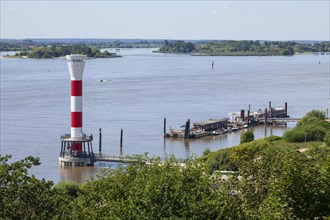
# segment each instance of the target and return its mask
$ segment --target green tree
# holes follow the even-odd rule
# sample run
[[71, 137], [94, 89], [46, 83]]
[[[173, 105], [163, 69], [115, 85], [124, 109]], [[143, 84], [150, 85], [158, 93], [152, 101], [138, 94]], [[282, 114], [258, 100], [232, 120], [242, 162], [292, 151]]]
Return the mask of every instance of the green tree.
[[315, 109], [311, 111], [306, 114], [307, 117], [314, 117], [319, 119], [320, 120], [324, 120], [326, 119], [325, 112], [319, 111], [321, 110], [315, 110]]
[[325, 121], [325, 113], [318, 110], [312, 110], [305, 115], [296, 125], [293, 129], [284, 133], [284, 138], [289, 142], [301, 142], [305, 141], [305, 137], [307, 141], [323, 141], [326, 133], [330, 130], [330, 124]]
[[212, 219], [221, 218], [222, 213], [230, 212], [230, 204], [226, 204], [223, 193], [219, 193], [222, 189], [218, 186], [210, 181], [210, 176], [205, 173], [203, 167], [192, 161], [188, 161], [184, 166], [172, 159], [163, 163], [158, 160], [154, 160], [150, 165], [142, 164], [137, 164], [124, 169], [110, 170], [105, 171], [99, 178], [88, 183], [82, 187], [82, 192], [73, 205], [73, 218], [77, 219], [82, 218], [87, 216], [91, 219]]
[[208, 148], [203, 151], [203, 155], [205, 156], [211, 153], [211, 150]]
[[291, 142], [303, 142], [305, 141], [305, 137], [306, 133], [303, 130], [295, 128], [294, 129], [286, 131], [285, 131], [283, 136], [286, 141]]
[[326, 144], [326, 145], [330, 147], [330, 131], [328, 131], [325, 136], [324, 141]]
[[241, 144], [244, 143], [250, 142], [254, 140], [254, 133], [251, 131], [246, 131], [241, 135], [240, 142]]
[[67, 205], [69, 204], [70, 200], [64, 195], [53, 189], [53, 182], [42, 179], [40, 180], [33, 176], [28, 176], [28, 169], [35, 165], [39, 165], [40, 163], [38, 158], [28, 157], [22, 160], [10, 163], [9, 162], [10, 156], [0, 157], [0, 219], [63, 219], [68, 213]]
[[80, 190], [80, 188], [78, 184], [73, 182], [58, 182], [54, 187], [54, 189], [65, 194], [70, 196], [74, 198], [78, 197], [78, 194]]
[[92, 51], [92, 50], [89, 46], [86, 50], [86, 53], [87, 57], [92, 57], [93, 56]]
[[243, 215], [247, 219], [306, 219], [321, 218], [330, 214], [329, 203], [330, 205], [330, 184], [329, 180], [330, 174], [325, 168], [329, 165], [329, 161], [317, 161], [303, 154], [297, 152], [287, 153], [278, 153], [274, 153], [263, 155], [260, 159], [247, 162], [239, 168], [239, 177], [232, 183], [235, 190], [239, 191], [238, 198]]

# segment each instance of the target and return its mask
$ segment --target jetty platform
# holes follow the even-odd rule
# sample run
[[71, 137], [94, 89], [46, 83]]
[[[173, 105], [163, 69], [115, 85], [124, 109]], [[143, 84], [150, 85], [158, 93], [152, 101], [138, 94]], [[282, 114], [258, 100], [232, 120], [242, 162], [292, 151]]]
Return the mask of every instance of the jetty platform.
[[288, 114], [288, 106], [286, 101], [284, 107], [285, 108], [273, 107], [269, 101], [269, 109], [265, 108], [264, 110], [259, 109], [253, 112], [250, 111], [250, 105], [246, 115], [244, 108], [239, 112], [230, 113], [230, 118], [214, 119], [210, 119], [203, 121], [196, 122], [192, 123], [192, 128], [190, 128], [190, 119], [187, 120], [186, 124], [180, 127], [177, 131], [170, 127], [169, 132], [166, 132], [166, 118], [164, 118], [164, 138], [182, 138], [186, 139], [193, 138], [199, 138], [211, 135], [215, 135], [224, 134], [228, 132], [234, 132], [240, 129], [247, 128], [251, 126], [263, 124], [267, 125], [276, 124], [276, 125], [281, 124], [285, 125], [289, 122], [297, 122], [302, 118], [291, 118]]

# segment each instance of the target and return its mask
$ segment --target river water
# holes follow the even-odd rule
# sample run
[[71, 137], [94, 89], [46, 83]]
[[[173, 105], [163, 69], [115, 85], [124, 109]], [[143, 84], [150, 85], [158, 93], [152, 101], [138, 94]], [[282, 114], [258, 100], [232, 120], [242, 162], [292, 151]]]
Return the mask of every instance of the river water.
[[[177, 157], [184, 158], [193, 155], [200, 156], [207, 147], [211, 151], [239, 144], [240, 132], [188, 141], [163, 139], [163, 118], [166, 117], [168, 127], [179, 128], [189, 118], [193, 122], [214, 118], [228, 117], [228, 113], [247, 109], [250, 104], [252, 110], [268, 108], [268, 101], [272, 101], [272, 106], [284, 108], [284, 103], [288, 101], [288, 112], [291, 117], [300, 117], [312, 109], [326, 110], [328, 106], [329, 92], [329, 55], [308, 55], [261, 57], [211, 57], [152, 53], [152, 49], [122, 49], [118, 52], [124, 57], [113, 59], [89, 59], [86, 64], [84, 73], [83, 132], [94, 134], [94, 152], [98, 152], [98, 129], [103, 128], [103, 154], [119, 155], [120, 129], [124, 129], [123, 154], [128, 155], [149, 153], [147, 154], [163, 157], [173, 154]], [[60, 134], [70, 133], [70, 80], [68, 68], [65, 59], [1, 59], [1, 155], [11, 154], [15, 160], [31, 155], [40, 157], [42, 164], [30, 171], [38, 177], [54, 181], [67, 180], [82, 182], [99, 170], [100, 163], [95, 168], [62, 169], [58, 168], [58, 157], [60, 149]], [[257, 139], [270, 135], [282, 135], [286, 128], [282, 127], [269, 127], [265, 130], [263, 126], [253, 128]], [[214, 70], [210, 67], [214, 60]], [[289, 129], [295, 124], [288, 124]], [[101, 78], [104, 82], [100, 83]]]

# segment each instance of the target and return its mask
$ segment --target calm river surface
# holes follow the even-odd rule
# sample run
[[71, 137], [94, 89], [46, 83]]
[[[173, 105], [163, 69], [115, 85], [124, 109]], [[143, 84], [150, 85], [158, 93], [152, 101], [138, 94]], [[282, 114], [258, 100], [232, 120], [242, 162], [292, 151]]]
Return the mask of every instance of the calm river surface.
[[[328, 106], [329, 92], [329, 55], [299, 55], [287, 57], [278, 56], [270, 57], [208, 57], [152, 53], [152, 49], [121, 49], [120, 54], [124, 57], [113, 59], [89, 59], [86, 64], [84, 73], [83, 132], [94, 134], [94, 152], [98, 151], [98, 129], [103, 128], [103, 153], [108, 154], [119, 155], [120, 128], [124, 129], [124, 155], [141, 154], [148, 152], [150, 156], [154, 155], [163, 157], [173, 154], [181, 159], [193, 154], [199, 156], [206, 149], [215, 150], [239, 144], [240, 132], [220, 136], [208, 137], [187, 142], [180, 140], [163, 140], [163, 118], [166, 117], [168, 127], [178, 128], [189, 118], [194, 122], [214, 118], [228, 117], [228, 113], [247, 109], [250, 103], [252, 111], [268, 107], [268, 101], [272, 101], [272, 106], [284, 108], [284, 103], [288, 101], [288, 112], [291, 117], [300, 117], [312, 109], [326, 110]], [[1, 59], [1, 155], [11, 154], [15, 160], [31, 155], [40, 157], [42, 165], [31, 170], [36, 176], [57, 182], [63, 180], [83, 181], [96, 172], [100, 168], [58, 169], [58, 157], [60, 149], [60, 134], [70, 133], [70, 79], [66, 59]], [[254, 128], [256, 138], [261, 138], [267, 135], [283, 135], [285, 127], [268, 127], [266, 131], [263, 126]], [[213, 60], [216, 68], [210, 68]], [[99, 79], [108, 80], [100, 84]], [[289, 129], [294, 124], [289, 124]]]

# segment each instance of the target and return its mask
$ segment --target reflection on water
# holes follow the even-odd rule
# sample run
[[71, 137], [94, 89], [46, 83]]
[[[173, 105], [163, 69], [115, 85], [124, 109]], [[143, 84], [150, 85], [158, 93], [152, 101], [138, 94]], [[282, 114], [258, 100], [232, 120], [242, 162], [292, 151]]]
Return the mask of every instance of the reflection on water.
[[61, 181], [75, 182], [81, 184], [85, 182], [90, 179], [91, 176], [95, 176], [100, 170], [100, 167], [94, 166], [95, 167], [89, 166], [91, 167], [60, 167], [59, 169], [59, 173]]
[[119, 167], [117, 166], [126, 166], [126, 164], [107, 162], [97, 162], [93, 165], [95, 166], [79, 167], [59, 167], [58, 171], [60, 177], [60, 181], [75, 182], [79, 184], [85, 183], [91, 179], [91, 177], [96, 177], [102, 170], [103, 169], [115, 169]]

